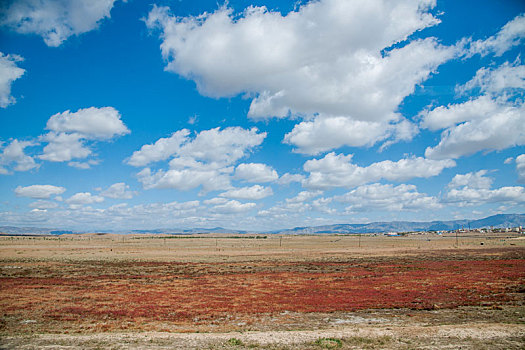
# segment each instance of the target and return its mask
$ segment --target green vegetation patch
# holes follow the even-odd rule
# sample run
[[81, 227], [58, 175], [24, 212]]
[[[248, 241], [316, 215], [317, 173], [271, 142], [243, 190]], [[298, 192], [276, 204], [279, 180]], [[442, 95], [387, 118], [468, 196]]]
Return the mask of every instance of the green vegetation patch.
[[320, 338], [316, 340], [314, 344], [321, 347], [321, 348], [328, 349], [333, 349], [342, 347], [343, 343], [342, 340], [335, 338]]

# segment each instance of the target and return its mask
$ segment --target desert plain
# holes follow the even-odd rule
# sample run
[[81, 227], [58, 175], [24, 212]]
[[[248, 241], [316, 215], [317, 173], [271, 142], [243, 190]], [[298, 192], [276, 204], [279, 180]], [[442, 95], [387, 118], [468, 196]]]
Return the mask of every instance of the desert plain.
[[270, 235], [206, 234], [185, 236], [89, 234], [50, 236], [0, 236], [0, 349], [370, 349], [525, 349], [525, 236], [515, 233], [472, 233], [388, 236], [378, 235]]

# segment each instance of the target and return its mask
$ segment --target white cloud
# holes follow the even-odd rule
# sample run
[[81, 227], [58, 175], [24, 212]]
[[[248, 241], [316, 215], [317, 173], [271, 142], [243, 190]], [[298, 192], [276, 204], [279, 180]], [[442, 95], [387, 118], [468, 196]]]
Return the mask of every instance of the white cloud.
[[238, 127], [229, 127], [222, 130], [218, 127], [213, 129], [201, 131], [191, 142], [187, 142], [179, 153], [179, 156], [187, 156], [196, 159], [208, 162], [215, 162], [221, 164], [231, 164], [247, 155], [248, 151], [261, 144], [267, 135], [265, 132], [259, 134], [257, 128], [245, 129]]
[[326, 189], [337, 187], [353, 187], [376, 181], [383, 179], [394, 181], [402, 181], [414, 178], [426, 178], [440, 174], [443, 169], [455, 166], [455, 162], [451, 160], [431, 160], [419, 157], [402, 159], [396, 162], [388, 160], [374, 163], [366, 167], [361, 167], [352, 163], [352, 155], [336, 154], [332, 152], [320, 159], [313, 159], [306, 162], [303, 167], [305, 171], [311, 173], [303, 183], [304, 186], [309, 188]]
[[305, 179], [304, 175], [298, 174], [294, 174], [286, 173], [280, 177], [276, 182], [281, 185], [287, 185], [293, 182], [296, 182], [301, 183]]
[[245, 156], [249, 150], [256, 146], [260, 145], [266, 136], [266, 133], [258, 133], [257, 127], [248, 130], [238, 127], [229, 127], [222, 130], [218, 127], [210, 130], [204, 130], [199, 133], [192, 139], [189, 136], [189, 131], [185, 129], [176, 132], [169, 138], [162, 138], [151, 145], [145, 145], [138, 151], [134, 152], [127, 163], [134, 166], [143, 166], [156, 161], [165, 160], [171, 157], [189, 159], [199, 160], [211, 163], [226, 164], [230, 164]]
[[41, 140], [48, 143], [43, 150], [43, 154], [39, 156], [39, 159], [56, 162], [60, 162], [69, 161], [73, 159], [82, 159], [88, 157], [92, 152], [85, 144], [85, 142], [80, 134], [75, 133], [71, 134], [51, 132], [42, 136]]
[[100, 203], [104, 201], [104, 197], [100, 196], [94, 195], [88, 192], [80, 192], [75, 194], [66, 200], [66, 203], [74, 205], [82, 205], [87, 204]]
[[297, 152], [315, 154], [345, 145], [356, 146], [370, 145], [391, 138], [386, 145], [401, 140], [410, 140], [417, 132], [417, 128], [401, 118], [397, 111], [401, 102], [441, 64], [454, 57], [457, 50], [453, 47], [443, 47], [433, 38], [407, 40], [412, 33], [440, 23], [429, 11], [435, 4], [433, 0], [399, 1], [371, 0], [367, 1], [323, 0], [309, 2], [284, 16], [261, 7], [249, 7], [240, 15], [236, 15], [226, 6], [197, 17], [174, 17], [166, 7], [154, 7], [145, 21], [149, 28], [160, 28], [162, 40], [161, 48], [163, 56], [168, 62], [166, 69], [195, 81], [200, 94], [215, 97], [233, 96], [244, 92], [253, 97], [248, 116], [255, 119], [296, 115], [315, 118], [297, 125], [284, 141], [297, 147]]
[[212, 205], [223, 204], [229, 201], [227, 200], [229, 199], [216, 197], [211, 199], [205, 200], [202, 202], [206, 205]]
[[525, 38], [525, 15], [521, 14], [510, 21], [495, 35], [484, 40], [480, 40], [472, 42], [469, 52], [469, 55], [479, 54], [486, 55], [493, 52], [496, 56], [500, 56], [514, 46], [520, 45], [521, 41]]
[[37, 168], [41, 165], [36, 163], [32, 157], [25, 154], [23, 150], [27, 147], [36, 145], [35, 143], [28, 141], [18, 141], [17, 139], [13, 139], [10, 144], [3, 148], [2, 153], [0, 153], [0, 174], [9, 174], [9, 171], [5, 167], [9, 167], [14, 165], [14, 171], [26, 171]]
[[382, 1], [352, 2], [341, 0], [311, 1], [285, 16], [262, 7], [248, 7], [241, 16], [236, 16], [225, 6], [212, 13], [183, 18], [171, 16], [166, 7], [154, 7], [146, 21], [148, 27], [162, 29], [162, 54], [168, 61], [167, 69], [194, 80], [202, 94], [215, 97], [230, 96], [245, 92], [257, 93], [249, 112], [252, 117], [285, 116], [290, 109], [297, 113], [324, 113], [334, 115], [353, 115], [358, 119], [383, 118], [394, 111], [405, 96], [413, 91], [414, 85], [425, 79], [432, 70], [450, 56], [450, 52], [431, 39], [410, 42], [405, 46], [382, 55], [381, 50], [403, 41], [411, 34], [440, 22], [428, 12], [435, 5], [433, 1]]
[[[143, 185], [145, 189], [158, 188], [172, 188], [182, 190], [187, 190], [202, 186], [203, 191], [231, 189], [230, 176], [234, 169], [231, 165], [247, 155], [253, 148], [261, 144], [266, 136], [266, 133], [258, 133], [257, 128], [247, 129], [236, 127], [229, 127], [222, 130], [218, 128], [201, 131], [192, 140], [187, 132], [175, 133], [171, 139], [177, 138], [175, 142], [166, 140], [162, 141], [163, 146], [160, 148], [158, 141], [149, 148], [142, 147], [140, 151], [135, 152], [128, 162], [132, 165], [143, 164], [148, 164], [153, 161], [173, 157], [169, 163], [170, 169], [154, 171], [147, 167], [137, 174], [139, 180]], [[170, 143], [169, 147], [164, 146]]]
[[494, 69], [486, 68], [482, 68], [477, 71], [475, 77], [462, 86], [457, 87], [457, 92], [464, 93], [478, 88], [481, 92], [498, 95], [504, 92], [511, 92], [517, 90], [521, 90], [525, 89], [525, 66], [519, 64], [517, 60], [516, 63], [512, 64], [506, 62]]
[[[122, 122], [120, 113], [112, 107], [103, 107], [101, 108], [92, 107], [84, 109], [80, 109], [76, 112], [65, 111], [51, 116], [48, 121], [45, 128], [51, 131], [40, 137], [41, 140], [48, 143], [43, 150], [43, 154], [38, 157], [46, 161], [61, 162], [70, 161], [74, 159], [83, 159], [93, 154], [88, 144], [88, 140], [94, 142], [101, 141], [106, 141], [130, 133], [129, 129]], [[70, 166], [86, 169], [91, 165], [99, 163], [93, 159], [86, 162], [69, 162]]]
[[316, 197], [320, 196], [323, 192], [321, 191], [300, 191], [295, 197], [289, 198], [286, 199], [286, 203], [303, 203], [308, 201]]
[[520, 154], [516, 159], [516, 169], [518, 173], [518, 181], [524, 183], [525, 183], [525, 154]]
[[457, 158], [483, 151], [501, 150], [507, 148], [525, 144], [525, 106], [522, 99], [525, 86], [525, 66], [516, 64], [512, 65], [505, 63], [494, 69], [483, 68], [477, 71], [475, 77], [464, 85], [457, 88], [458, 91], [464, 93], [478, 88], [484, 94], [462, 103], [440, 106], [431, 110], [426, 110], [420, 113], [422, 127], [433, 131], [443, 129], [439, 144], [433, 147], [428, 147], [424, 153], [427, 158], [436, 159]]
[[337, 210], [333, 208], [330, 208], [329, 204], [333, 202], [333, 198], [319, 198], [312, 201], [311, 206], [312, 209], [323, 213], [326, 214], [336, 214]]
[[77, 35], [96, 29], [104, 18], [109, 18], [115, 0], [16, 0], [9, 3], [5, 8], [0, 17], [0, 25], [4, 26], [21, 34], [36, 34], [42, 37], [48, 46], [57, 47], [70, 36]]
[[50, 117], [45, 128], [56, 133], [77, 133], [81, 135], [86, 139], [99, 139], [104, 140], [113, 138], [115, 136], [121, 136], [130, 133], [129, 129], [122, 122], [120, 113], [114, 107], [103, 107], [99, 108], [93, 107], [81, 109], [75, 112], [68, 111], [56, 114]]
[[235, 200], [231, 200], [223, 204], [216, 205], [216, 206], [212, 208], [212, 211], [215, 212], [224, 214], [228, 214], [241, 213], [248, 211], [256, 207], [256, 203], [241, 203]]
[[220, 194], [221, 197], [226, 197], [230, 198], [243, 199], [257, 200], [265, 198], [274, 194], [271, 188], [258, 185], [253, 186], [249, 187], [236, 188]]
[[256, 214], [260, 217], [270, 218], [280, 223], [281, 228], [282, 226], [282, 220], [288, 220], [292, 217], [298, 218], [298, 222], [302, 222], [303, 225], [308, 216], [304, 214], [314, 210], [329, 214], [336, 212], [328, 206], [332, 199], [330, 198], [319, 198], [313, 201], [311, 200], [319, 196], [324, 192], [320, 191], [301, 191], [295, 196], [290, 198], [286, 198], [284, 202], [280, 202], [267, 209], [261, 210]]
[[455, 175], [451, 182], [448, 185], [449, 188], [460, 188], [466, 186], [470, 188], [479, 189], [489, 189], [492, 184], [492, 179], [484, 176], [488, 173], [486, 170], [481, 170], [474, 173], [473, 172], [465, 174], [459, 174]]
[[450, 203], [454, 203], [460, 206], [480, 205], [488, 203], [507, 203], [512, 204], [525, 203], [525, 188], [520, 186], [510, 187], [511, 186], [494, 189], [490, 189], [492, 183], [492, 179], [483, 177], [487, 172], [483, 170], [476, 173], [469, 173], [462, 175], [459, 174], [455, 176], [449, 185], [450, 189], [443, 201]]
[[475, 189], [466, 187], [459, 189], [451, 189], [447, 194], [446, 198], [448, 202], [456, 203], [461, 206], [472, 205], [477, 205], [489, 203], [498, 203], [502, 202], [519, 203], [525, 203], [525, 188], [518, 186], [513, 187], [503, 187], [491, 190], [489, 189]]
[[61, 187], [50, 185], [33, 185], [24, 187], [18, 186], [14, 191], [17, 196], [26, 197], [37, 199], [47, 199], [54, 195], [59, 195], [65, 192], [67, 190], [63, 187]]
[[235, 172], [235, 178], [246, 181], [246, 182], [259, 183], [271, 182], [278, 179], [278, 175], [276, 171], [271, 167], [265, 164], [259, 163], [242, 163], [237, 166]]
[[145, 190], [154, 188], [163, 189], [171, 188], [181, 190], [188, 190], [202, 186], [203, 191], [207, 192], [217, 190], [227, 189], [231, 188], [230, 178], [227, 172], [232, 170], [231, 168], [203, 170], [190, 168], [184, 169], [171, 169], [166, 171], [160, 170], [152, 172], [150, 168], [146, 168], [137, 174], [137, 178], [142, 184]]
[[17, 55], [11, 55], [0, 52], [0, 107], [3, 108], [7, 107], [7, 106], [16, 102], [15, 98], [11, 96], [11, 84], [20, 77], [24, 74], [25, 70], [17, 66], [17, 62], [23, 61], [23, 58]]
[[464, 109], [467, 116], [470, 112], [474, 119], [464, 122], [456, 126], [450, 127], [443, 132], [439, 144], [434, 147], [428, 147], [425, 152], [426, 157], [432, 159], [440, 159], [457, 158], [484, 150], [500, 150], [516, 146], [525, 144], [525, 105], [515, 106], [507, 103], [502, 105], [494, 100], [495, 105], [488, 107], [491, 109], [482, 114], [476, 114], [468, 109], [476, 104], [474, 103], [447, 107], [439, 114], [450, 115], [450, 119], [455, 119], [458, 115], [454, 113], [456, 109]]
[[113, 184], [108, 188], [100, 193], [101, 196], [110, 198], [119, 199], [130, 199], [138, 193], [135, 191], [131, 191], [129, 190], [130, 186], [125, 184], [126, 183], [117, 183]]
[[347, 212], [355, 212], [371, 210], [385, 210], [389, 211], [412, 210], [437, 209], [442, 207], [437, 198], [418, 192], [415, 185], [401, 184], [397, 186], [390, 184], [383, 184], [375, 183], [368, 185], [363, 185], [341, 196], [336, 197], [337, 201], [351, 204], [346, 208]]
[[430, 110], [425, 110], [420, 113], [420, 117], [422, 118], [421, 127], [434, 131], [455, 126], [457, 124], [472, 120], [486, 119], [495, 114], [505, 112], [508, 108], [503, 100], [494, 100], [491, 96], [484, 95], [458, 104], [450, 104], [446, 106], [440, 106]]
[[78, 169], [90, 169], [92, 165], [96, 165], [100, 163], [100, 161], [98, 160], [91, 159], [86, 162], [80, 162], [74, 161], [68, 162], [68, 165], [72, 167], [74, 167]]
[[135, 151], [129, 159], [127, 163], [133, 166], [138, 167], [145, 166], [151, 163], [168, 159], [179, 151], [181, 147], [187, 140], [190, 132], [186, 128], [173, 133], [169, 138], [160, 138], [153, 144], [143, 145], [139, 151]]
[[312, 121], [304, 121], [296, 125], [291, 132], [285, 135], [284, 142], [293, 145], [297, 147], [296, 152], [315, 155], [325, 151], [345, 146], [357, 147], [366, 146], [371, 146], [378, 142], [386, 139], [392, 137], [397, 140], [410, 140], [417, 134], [418, 130], [416, 126], [406, 120], [402, 120], [397, 123], [354, 120], [346, 117], [324, 117], [318, 116]]
[[29, 204], [29, 207], [33, 208], [42, 209], [53, 209], [58, 207], [58, 204], [55, 202], [43, 200], [39, 200]]

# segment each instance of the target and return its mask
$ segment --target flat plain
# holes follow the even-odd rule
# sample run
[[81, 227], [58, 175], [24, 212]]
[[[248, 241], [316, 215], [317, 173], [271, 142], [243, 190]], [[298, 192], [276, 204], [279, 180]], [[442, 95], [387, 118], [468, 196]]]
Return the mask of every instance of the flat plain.
[[443, 235], [413, 235], [390, 237], [375, 235], [328, 235], [306, 236], [205, 234], [186, 236], [89, 234], [52, 237], [0, 236], [0, 348], [103, 349], [245, 349], [321, 349], [332, 348], [351, 349], [374, 348], [389, 349], [450, 348], [475, 349], [523, 349], [525, 345], [525, 236], [510, 233]]

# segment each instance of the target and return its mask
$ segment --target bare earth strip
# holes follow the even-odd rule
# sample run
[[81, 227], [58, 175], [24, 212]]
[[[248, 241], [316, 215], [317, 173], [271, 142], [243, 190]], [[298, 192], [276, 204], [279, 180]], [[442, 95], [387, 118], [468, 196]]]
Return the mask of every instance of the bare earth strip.
[[[330, 348], [330, 339], [339, 339], [342, 343], [333, 346], [340, 348], [367, 348], [400, 349], [422, 348], [433, 349], [455, 348], [470, 349], [492, 349], [496, 348], [515, 349], [523, 348], [525, 337], [525, 325], [507, 325], [487, 323], [448, 325], [427, 327], [423, 326], [374, 326], [344, 327], [327, 330], [299, 331], [240, 332], [206, 334], [202, 333], [170, 333], [148, 332], [135, 334], [123, 333], [102, 333], [87, 335], [37, 335], [25, 338], [19, 337], [7, 337], [3, 339], [5, 349], [15, 348], [24, 349], [44, 348], [61, 349], [80, 348], [145, 349], [186, 349], [257, 348], [261, 349], [312, 348]], [[323, 347], [323, 340], [327, 343]]]

